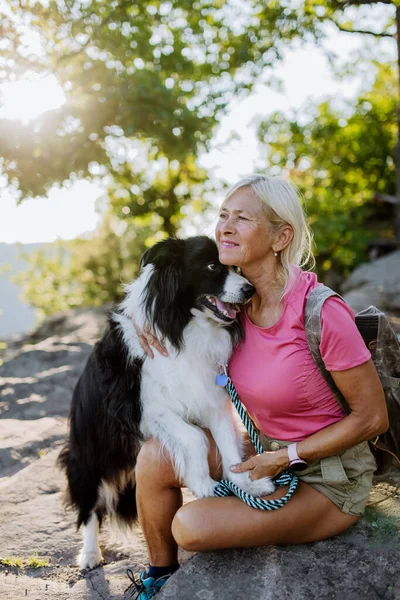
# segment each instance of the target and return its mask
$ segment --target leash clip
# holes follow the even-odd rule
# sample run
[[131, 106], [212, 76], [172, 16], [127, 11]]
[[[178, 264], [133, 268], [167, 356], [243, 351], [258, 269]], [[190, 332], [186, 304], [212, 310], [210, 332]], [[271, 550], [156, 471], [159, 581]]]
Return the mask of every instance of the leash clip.
[[221, 387], [225, 387], [229, 383], [230, 379], [227, 373], [227, 365], [218, 365], [218, 368], [219, 372], [216, 376], [216, 377], [215, 381], [217, 385]]

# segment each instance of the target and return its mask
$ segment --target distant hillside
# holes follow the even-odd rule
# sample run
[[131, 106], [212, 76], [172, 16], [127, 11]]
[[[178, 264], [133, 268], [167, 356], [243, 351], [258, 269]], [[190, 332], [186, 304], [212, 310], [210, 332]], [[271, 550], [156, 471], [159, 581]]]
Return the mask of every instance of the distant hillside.
[[[32, 253], [39, 249], [51, 245], [47, 244], [10, 244], [0, 243], [0, 313], [0, 338], [21, 333], [26, 333], [34, 327], [36, 316], [36, 310], [31, 307], [24, 304], [20, 297], [21, 293], [19, 286], [10, 280], [11, 276], [22, 270], [26, 270], [26, 262], [19, 257], [23, 253]], [[2, 268], [5, 265], [10, 267], [5, 273]]]

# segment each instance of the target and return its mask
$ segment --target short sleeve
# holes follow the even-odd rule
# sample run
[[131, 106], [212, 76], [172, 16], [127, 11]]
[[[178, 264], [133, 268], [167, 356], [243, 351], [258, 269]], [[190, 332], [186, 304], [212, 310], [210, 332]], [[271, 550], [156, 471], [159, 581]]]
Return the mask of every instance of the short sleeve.
[[321, 356], [328, 371], [343, 371], [360, 365], [368, 361], [372, 357], [355, 323], [355, 316], [351, 308], [338, 297], [331, 297], [325, 301], [321, 313], [321, 321], [322, 327], [320, 348]]

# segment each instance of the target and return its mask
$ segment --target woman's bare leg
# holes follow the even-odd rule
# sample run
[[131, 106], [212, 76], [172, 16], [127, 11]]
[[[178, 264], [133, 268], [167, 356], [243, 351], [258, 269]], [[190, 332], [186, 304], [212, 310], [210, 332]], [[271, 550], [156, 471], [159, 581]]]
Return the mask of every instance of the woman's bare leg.
[[[144, 444], [139, 454], [135, 470], [136, 484], [136, 496], [139, 520], [147, 545], [149, 561], [152, 566], [166, 566], [175, 564], [177, 560], [177, 544], [171, 532], [171, 524], [176, 513], [182, 505], [182, 494], [181, 490], [182, 484], [176, 476], [168, 454], [161, 450], [159, 440], [151, 439]], [[209, 463], [211, 476], [216, 479], [220, 479], [221, 475], [216, 447], [211, 437], [209, 437], [210, 444]]]
[[[182, 548], [192, 551], [207, 551], [226, 548], [251, 547], [255, 546], [304, 543], [322, 540], [342, 533], [354, 524], [359, 518], [344, 513], [326, 497], [306, 483], [300, 482], [298, 488], [288, 503], [278, 510], [267, 511], [251, 508], [236, 497], [199, 499], [186, 505], [179, 509], [174, 518], [172, 525], [172, 532], [176, 541]], [[288, 488], [278, 488], [278, 491], [268, 497], [268, 499], [282, 497]]]
[[[140, 451], [136, 471], [138, 515], [147, 544], [150, 564], [154, 566], [168, 566], [176, 563], [178, 545], [190, 551], [205, 551], [225, 548], [304, 543], [321, 540], [340, 534], [352, 526], [359, 518], [345, 514], [326, 497], [309, 485], [302, 482], [287, 505], [276, 511], [263, 511], [251, 508], [237, 498], [207, 498], [194, 501], [182, 506], [181, 483], [177, 478], [168, 455], [162, 453], [158, 440], [148, 440]], [[209, 461], [211, 477], [220, 480], [221, 472], [218, 455], [214, 441], [209, 437], [210, 444]], [[279, 488], [268, 499], [283, 497], [288, 488]], [[244, 454], [250, 455], [254, 453], [254, 449], [249, 442]]]

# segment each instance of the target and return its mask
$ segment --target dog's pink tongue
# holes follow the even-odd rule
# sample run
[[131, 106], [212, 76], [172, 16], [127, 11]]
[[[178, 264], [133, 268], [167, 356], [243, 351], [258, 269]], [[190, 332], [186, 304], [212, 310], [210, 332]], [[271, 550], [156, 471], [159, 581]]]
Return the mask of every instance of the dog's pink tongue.
[[226, 311], [229, 317], [233, 319], [236, 317], [236, 312], [231, 305], [227, 304], [224, 303], [217, 298], [216, 299], [216, 303], [217, 307], [220, 312]]

